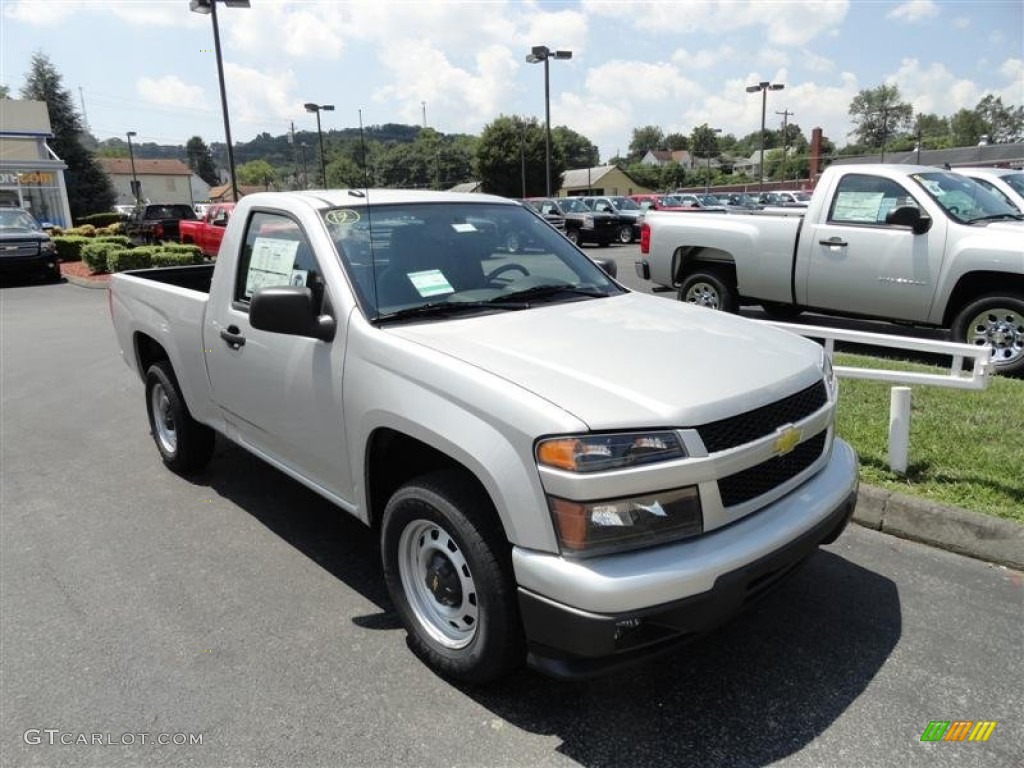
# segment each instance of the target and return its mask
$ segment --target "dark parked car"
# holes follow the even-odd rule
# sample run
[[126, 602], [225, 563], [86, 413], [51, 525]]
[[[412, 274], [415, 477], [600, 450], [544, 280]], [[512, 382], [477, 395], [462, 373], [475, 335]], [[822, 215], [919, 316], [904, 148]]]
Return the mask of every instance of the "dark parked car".
[[179, 238], [179, 221], [184, 220], [197, 220], [197, 215], [192, 205], [184, 203], [175, 204], [164, 203], [162, 204], [150, 204], [136, 208], [122, 226], [122, 232], [137, 243], [158, 243], [164, 241], [178, 242]]
[[635, 241], [640, 237], [640, 225], [642, 221], [644, 211], [637, 202], [625, 196], [589, 196], [582, 198], [588, 207], [597, 212], [608, 213], [619, 216], [620, 223], [617, 240], [625, 245]]
[[537, 212], [554, 228], [564, 233], [565, 227], [566, 216], [556, 200], [552, 198], [528, 198], [522, 201]]
[[7, 274], [19, 273], [35, 275], [54, 282], [60, 281], [61, 275], [59, 260], [55, 244], [39, 223], [28, 211], [18, 208], [0, 208], [0, 272]]

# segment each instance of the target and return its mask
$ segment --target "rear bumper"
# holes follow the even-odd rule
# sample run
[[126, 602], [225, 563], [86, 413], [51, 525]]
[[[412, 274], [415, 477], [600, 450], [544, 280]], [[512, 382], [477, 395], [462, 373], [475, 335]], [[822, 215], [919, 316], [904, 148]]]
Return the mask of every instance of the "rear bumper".
[[[529, 646], [529, 663], [534, 669], [558, 678], [577, 679], [600, 674], [695, 638], [717, 627], [752, 604], [791, 574], [818, 546], [835, 540], [847, 525], [856, 504], [856, 459], [849, 447], [837, 440], [831, 463], [816, 476], [779, 501], [726, 528], [693, 540], [645, 552], [614, 556], [618, 561], [610, 569], [599, 565], [590, 574], [596, 587], [611, 599], [616, 591], [629, 590], [628, 583], [677, 576], [680, 597], [607, 613], [581, 609], [530, 588], [529, 566], [515, 553], [521, 615]], [[706, 588], [692, 589], [693, 581], [708, 583]], [[574, 567], [590, 571], [585, 562]], [[632, 567], [620, 567], [628, 559]]]

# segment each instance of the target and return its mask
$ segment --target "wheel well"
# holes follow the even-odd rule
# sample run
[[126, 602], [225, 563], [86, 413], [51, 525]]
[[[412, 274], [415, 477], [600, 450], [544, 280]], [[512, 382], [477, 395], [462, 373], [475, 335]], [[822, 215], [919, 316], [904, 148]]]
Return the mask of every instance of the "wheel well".
[[391, 429], [383, 428], [375, 431], [368, 442], [365, 469], [369, 522], [373, 527], [379, 525], [388, 501], [398, 487], [413, 478], [426, 473], [445, 469], [456, 470], [465, 476], [466, 482], [475, 484], [485, 496], [489, 495], [477, 478], [467, 467], [448, 455], [414, 438]]
[[968, 273], [959, 279], [947, 303], [943, 321], [944, 326], [949, 327], [958, 312], [969, 303], [978, 297], [990, 293], [997, 292], [1024, 297], [1024, 276], [1006, 273], [985, 271]]
[[681, 283], [685, 275], [701, 268], [712, 268], [723, 273], [727, 277], [736, 285], [736, 268], [732, 256], [728, 253], [718, 249], [695, 246], [685, 246], [677, 249], [673, 257], [674, 265], [673, 273], [676, 284]]
[[161, 360], [169, 360], [169, 356], [166, 351], [156, 340], [142, 333], [136, 333], [134, 340], [136, 359], [138, 363], [140, 375], [144, 378], [147, 370], [152, 364]]

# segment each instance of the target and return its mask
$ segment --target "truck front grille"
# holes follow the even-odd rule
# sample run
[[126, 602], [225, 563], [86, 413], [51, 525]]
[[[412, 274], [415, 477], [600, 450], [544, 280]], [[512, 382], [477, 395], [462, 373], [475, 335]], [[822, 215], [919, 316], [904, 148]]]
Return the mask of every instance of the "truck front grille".
[[709, 453], [713, 453], [735, 447], [774, 433], [779, 427], [796, 422], [814, 413], [828, 403], [823, 379], [801, 391], [775, 402], [748, 412], [696, 427]]
[[40, 253], [40, 242], [36, 240], [26, 241], [13, 241], [8, 241], [0, 242], [0, 257], [12, 259], [17, 259], [34, 258]]
[[774, 457], [757, 465], [719, 480], [719, 489], [723, 505], [726, 508], [737, 505], [766, 493], [794, 477], [814, 463], [824, 450], [828, 430], [824, 430], [799, 445], [790, 453]]

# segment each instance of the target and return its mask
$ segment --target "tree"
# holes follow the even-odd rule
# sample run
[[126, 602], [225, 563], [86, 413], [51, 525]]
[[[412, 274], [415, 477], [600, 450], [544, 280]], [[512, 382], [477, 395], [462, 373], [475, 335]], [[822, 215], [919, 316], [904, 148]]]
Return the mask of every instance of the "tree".
[[185, 145], [186, 159], [188, 167], [205, 182], [211, 186], [219, 184], [219, 178], [213, 160], [211, 151], [200, 136], [192, 136]]
[[940, 149], [953, 147], [950, 119], [934, 114], [918, 114], [915, 122], [915, 139], [914, 146], [916, 146], [916, 137], [920, 137], [922, 149]]
[[271, 184], [276, 182], [277, 178], [277, 174], [273, 167], [265, 160], [252, 160], [236, 167], [236, 172], [239, 184], [248, 185], [261, 185], [269, 190]]
[[61, 77], [45, 54], [37, 51], [33, 56], [21, 95], [25, 99], [46, 102], [53, 136], [48, 142], [49, 146], [66, 165], [65, 179], [72, 218], [77, 219], [89, 214], [111, 210], [117, 198], [110, 180], [95, 158], [82, 144], [83, 129], [69, 92], [63, 85]]
[[983, 135], [987, 134], [989, 127], [982, 117], [975, 110], [961, 109], [950, 118], [950, 127], [953, 145], [960, 147], [977, 145]]
[[690, 149], [690, 139], [682, 133], [672, 133], [665, 136], [663, 142], [665, 149], [672, 151], [684, 151]]
[[644, 156], [648, 151], [659, 150], [664, 146], [665, 140], [664, 134], [659, 127], [652, 125], [649, 125], [633, 129], [632, 138], [629, 147], [629, 154], [630, 158], [638, 160]]
[[[484, 128], [477, 144], [474, 165], [475, 173], [487, 192], [510, 197], [522, 197], [524, 182], [522, 167], [524, 158], [526, 167], [525, 180], [526, 196], [542, 196], [547, 194], [545, 179], [545, 132], [535, 118], [512, 117], [501, 115]], [[551, 187], [553, 192], [561, 186], [560, 180], [565, 169], [565, 161], [559, 145], [552, 141], [551, 166]]]
[[885, 148], [888, 141], [910, 130], [914, 107], [902, 100], [897, 86], [884, 84], [872, 89], [861, 90], [851, 102], [848, 112], [855, 126], [851, 134], [857, 137], [859, 142], [873, 148]]
[[589, 138], [565, 126], [557, 126], [552, 129], [552, 142], [553, 146], [557, 144], [565, 159], [566, 167], [571, 169], [592, 167], [597, 165], [599, 161], [598, 149]]
[[8, 86], [0, 84], [0, 99], [9, 99], [10, 97], [9, 95], [10, 91]]
[[1024, 107], [1005, 107], [1000, 97], [988, 94], [979, 102], [974, 111], [987, 126], [987, 133], [992, 143], [1007, 143], [1020, 142], [1024, 133]]

